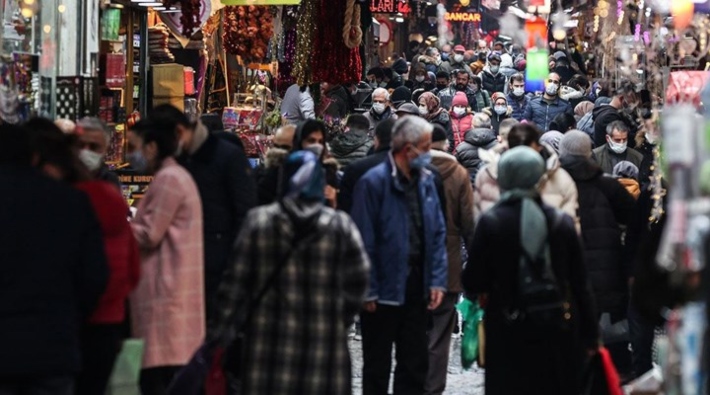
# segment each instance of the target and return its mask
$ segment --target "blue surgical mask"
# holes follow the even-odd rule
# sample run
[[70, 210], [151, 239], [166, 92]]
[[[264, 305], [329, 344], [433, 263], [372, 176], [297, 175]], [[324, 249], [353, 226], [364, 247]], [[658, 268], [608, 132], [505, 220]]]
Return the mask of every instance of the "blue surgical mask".
[[425, 152], [420, 154], [415, 158], [410, 161], [410, 166], [411, 168], [416, 170], [420, 170], [424, 168], [430, 164], [432, 159], [431, 154], [430, 152]]
[[131, 153], [127, 155], [127, 159], [133, 169], [137, 172], [141, 174], [146, 174], [148, 170], [148, 164], [147, 160], [143, 154], [141, 150], [136, 150]]

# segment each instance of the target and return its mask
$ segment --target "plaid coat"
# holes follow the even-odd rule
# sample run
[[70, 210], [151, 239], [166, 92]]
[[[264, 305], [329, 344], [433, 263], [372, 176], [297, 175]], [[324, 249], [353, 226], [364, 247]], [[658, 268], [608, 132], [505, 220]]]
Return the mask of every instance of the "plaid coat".
[[243, 322], [247, 307], [260, 291], [274, 271], [288, 257], [281, 272], [262, 300], [245, 332], [242, 379], [242, 394], [351, 394], [351, 367], [347, 339], [347, 330], [363, 301], [368, 283], [369, 261], [357, 228], [346, 214], [322, 206], [316, 213], [318, 217], [315, 227], [296, 236], [293, 223], [280, 202], [253, 209], [249, 214], [236, 244], [233, 264], [228, 268], [220, 290], [220, 312], [210, 337], [227, 332], [237, 314], [237, 322]]

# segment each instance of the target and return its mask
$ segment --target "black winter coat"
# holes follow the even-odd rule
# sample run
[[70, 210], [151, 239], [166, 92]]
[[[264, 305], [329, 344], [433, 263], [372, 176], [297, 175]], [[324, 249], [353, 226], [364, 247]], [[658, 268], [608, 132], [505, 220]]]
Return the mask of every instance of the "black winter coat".
[[469, 175], [472, 185], [475, 185], [475, 181], [478, 171], [486, 164], [480, 159], [478, 151], [480, 147], [487, 150], [492, 148], [497, 144], [496, 133], [491, 129], [476, 128], [469, 131], [464, 135], [464, 140], [456, 149], [456, 159], [469, 171]]
[[362, 176], [370, 170], [383, 162], [387, 159], [389, 152], [389, 147], [384, 147], [373, 154], [354, 162], [344, 169], [338, 196], [338, 209], [350, 213], [353, 202], [352, 200], [355, 186]]
[[579, 200], [579, 213], [586, 260], [589, 277], [599, 312], [611, 312], [613, 322], [624, 317], [627, 309], [628, 283], [631, 263], [626, 260], [622, 247], [620, 225], [628, 225], [635, 208], [635, 201], [622, 185], [615, 179], [603, 176], [601, 168], [590, 159], [578, 157], [562, 157], [561, 164], [574, 180], [578, 190]]
[[346, 167], [355, 161], [365, 157], [373, 145], [373, 140], [368, 136], [367, 132], [359, 132], [351, 130], [350, 132], [338, 134], [330, 143], [330, 151], [333, 157], [337, 160], [341, 167]]
[[0, 351], [0, 377], [10, 379], [18, 376], [33, 377], [77, 374], [81, 368], [81, 359], [79, 334], [81, 325], [92, 313], [107, 284], [109, 272], [105, 255], [101, 228], [87, 196], [67, 185], [46, 178], [33, 169], [2, 165], [0, 169], [0, 257]]
[[179, 159], [179, 163], [189, 171], [198, 187], [202, 204], [204, 236], [205, 272], [205, 292], [207, 319], [211, 318], [218, 288], [231, 253], [232, 247], [248, 211], [257, 205], [257, 189], [250, 165], [244, 152], [237, 146], [210, 133], [206, 141], [191, 155], [184, 153]]
[[650, 178], [653, 172], [652, 172], [651, 168], [653, 164], [653, 150], [655, 146], [651, 144], [644, 140], [645, 141], [634, 149], [643, 155], [643, 159], [639, 168], [639, 181], [642, 191], [646, 189], [650, 182]]
[[486, 346], [485, 350], [486, 370], [485, 395], [539, 395], [569, 395], [579, 393], [578, 375], [582, 371], [585, 349], [597, 347], [598, 328], [591, 295], [588, 288], [583, 252], [572, 218], [565, 216], [557, 226], [553, 226], [556, 216], [554, 208], [542, 206], [548, 221], [550, 254], [553, 272], [561, 289], [568, 291], [571, 315], [570, 326], [552, 332], [543, 330], [528, 322], [510, 322], [505, 313], [519, 306], [518, 268], [522, 250], [519, 242], [520, 234], [520, 202], [511, 202], [493, 208], [482, 215], [477, 224], [468, 263], [462, 275], [463, 287], [468, 294], [488, 294], [488, 301], [485, 311]]
[[507, 77], [502, 73], [500, 72], [494, 76], [487, 68], [482, 71], [481, 75], [482, 85], [484, 90], [488, 91], [492, 95], [498, 92], [504, 92], [506, 87], [507, 81]]

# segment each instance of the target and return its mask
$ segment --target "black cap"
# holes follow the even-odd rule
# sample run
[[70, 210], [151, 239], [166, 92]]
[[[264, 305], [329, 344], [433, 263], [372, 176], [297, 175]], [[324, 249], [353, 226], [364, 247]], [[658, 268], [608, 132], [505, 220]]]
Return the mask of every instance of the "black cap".
[[434, 128], [432, 136], [432, 142], [439, 142], [447, 140], [447, 134], [445, 130], [442, 126], [438, 124], [434, 124], [433, 126]]

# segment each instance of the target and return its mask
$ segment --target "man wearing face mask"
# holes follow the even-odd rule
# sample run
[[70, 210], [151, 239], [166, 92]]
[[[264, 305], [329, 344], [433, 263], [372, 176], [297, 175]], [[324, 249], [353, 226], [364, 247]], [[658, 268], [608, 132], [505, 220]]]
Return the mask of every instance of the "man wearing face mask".
[[[457, 92], [462, 92], [466, 95], [469, 105], [473, 112], [480, 112], [484, 108], [490, 105], [490, 99], [485, 92], [480, 92], [480, 78], [472, 84], [469, 84], [470, 80], [470, 74], [464, 70], [457, 70], [454, 74], [455, 82], [447, 88], [438, 92], [437, 96], [439, 97], [442, 107], [447, 109], [452, 107], [453, 98]], [[478, 77], [474, 77], [476, 80]]]
[[471, 75], [471, 70], [469, 66], [464, 63], [464, 59], [465, 47], [461, 45], [454, 46], [454, 54], [446, 61], [441, 64], [440, 71], [444, 71], [450, 73], [454, 70], [464, 70]]
[[406, 81], [405, 86], [411, 91], [419, 89], [424, 89], [425, 91], [429, 91], [434, 90], [435, 86], [430, 77], [425, 67], [421, 62], [412, 67], [412, 72], [410, 73], [409, 80]]
[[79, 154], [80, 159], [91, 172], [95, 179], [109, 182], [115, 185], [120, 189], [121, 185], [117, 175], [110, 171], [104, 163], [105, 156], [111, 139], [111, 133], [106, 125], [100, 119], [92, 117], [85, 117], [79, 121], [77, 126], [80, 143], [82, 148]]
[[543, 95], [538, 97], [532, 98], [529, 102], [523, 114], [523, 119], [533, 123], [542, 131], [548, 131], [550, 122], [559, 114], [566, 112], [573, 116], [574, 115], [572, 107], [568, 102], [561, 99], [558, 95], [561, 84], [560, 77], [557, 73], [550, 73], [545, 83], [545, 91]]
[[629, 161], [639, 169], [643, 160], [643, 155], [634, 149], [628, 147], [629, 131], [628, 126], [622, 121], [615, 121], [607, 125], [606, 144], [598, 147], [593, 151], [595, 160], [606, 174], [612, 174], [614, 166], [620, 162], [625, 161]]
[[488, 64], [481, 73], [480, 75], [482, 82], [483, 89], [489, 92], [504, 92], [506, 87], [506, 76], [500, 71], [501, 57], [499, 54], [494, 52], [488, 57]]
[[594, 109], [592, 117], [594, 122], [594, 141], [596, 146], [600, 147], [606, 143], [607, 126], [616, 121], [621, 121], [625, 123], [629, 134], [629, 147], [635, 147], [635, 141], [636, 129], [632, 123], [629, 114], [636, 105], [637, 97], [633, 84], [627, 81], [623, 81], [619, 85], [609, 104], [600, 106]]
[[419, 117], [407, 117], [397, 121], [393, 130], [391, 151], [387, 160], [368, 172], [356, 185], [351, 214], [363, 237], [363, 241], [371, 261], [370, 285], [361, 316], [364, 360], [363, 373], [363, 394], [387, 395], [390, 381], [392, 345], [396, 345], [397, 367], [394, 376], [394, 394], [423, 394], [428, 368], [428, 312], [436, 309], [442, 302], [447, 285], [448, 268], [446, 246], [446, 226], [433, 176], [426, 166], [430, 163], [433, 126]]
[[386, 89], [382, 88], [376, 88], [372, 94], [372, 102], [373, 100], [372, 108], [367, 112], [362, 115], [369, 121], [370, 126], [367, 133], [371, 136], [374, 136], [374, 132], [378, 124], [387, 119], [391, 118], [396, 120], [397, 116], [393, 112], [390, 106], [390, 95]]
[[518, 73], [511, 76], [510, 81], [507, 98], [507, 101], [512, 110], [511, 117], [518, 121], [523, 119], [525, 109], [529, 101], [529, 97], [525, 91], [525, 78], [522, 73]]
[[442, 65], [442, 58], [437, 48], [433, 47], [429, 47], [422, 56], [419, 57], [419, 62], [424, 63], [428, 72], [437, 73]]
[[378, 67], [374, 67], [367, 71], [367, 81], [371, 88], [375, 89], [379, 87], [383, 88], [388, 84], [384, 80], [385, 76], [382, 68]]

